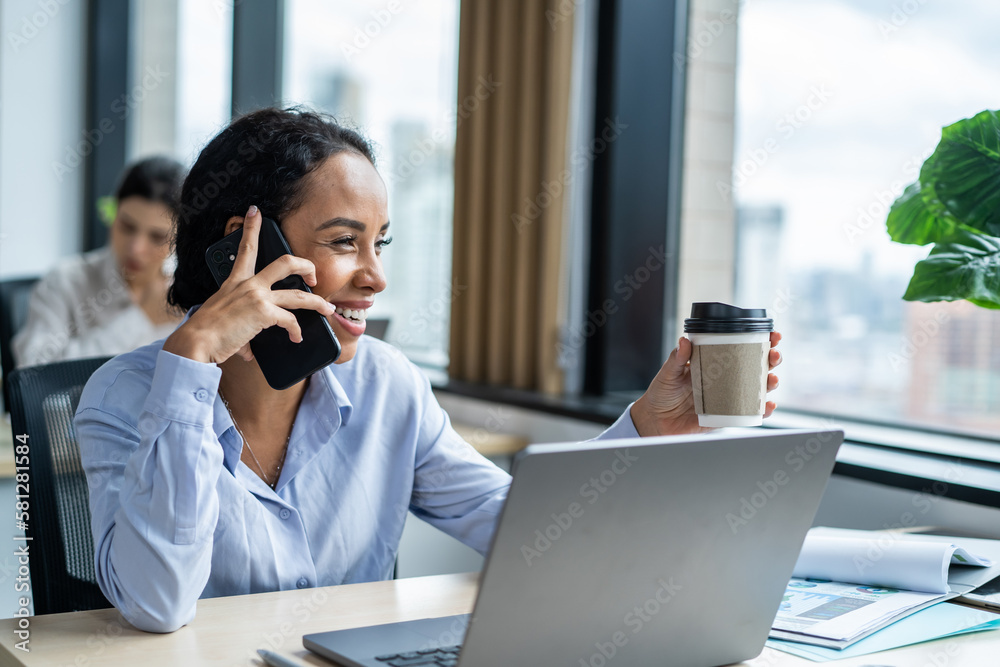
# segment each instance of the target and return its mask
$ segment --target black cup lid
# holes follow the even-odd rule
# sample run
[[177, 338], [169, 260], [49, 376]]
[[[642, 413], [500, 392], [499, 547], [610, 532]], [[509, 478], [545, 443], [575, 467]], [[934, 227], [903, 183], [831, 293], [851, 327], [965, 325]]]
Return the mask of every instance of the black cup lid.
[[744, 309], [727, 304], [716, 302], [698, 302], [692, 304], [691, 317], [684, 321], [684, 333], [740, 333], [769, 332], [773, 330], [773, 320], [766, 317], [766, 309], [761, 308], [749, 309]]

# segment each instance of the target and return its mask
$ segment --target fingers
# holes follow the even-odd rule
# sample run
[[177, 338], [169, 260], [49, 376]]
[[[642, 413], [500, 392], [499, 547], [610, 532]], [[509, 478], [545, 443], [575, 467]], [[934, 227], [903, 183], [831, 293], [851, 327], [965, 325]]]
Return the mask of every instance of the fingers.
[[779, 383], [777, 376], [775, 374], [769, 373], [767, 377], [767, 386], [766, 391], [770, 392], [777, 388]]
[[256, 263], [258, 242], [262, 219], [256, 206], [251, 204], [244, 218], [243, 231], [238, 252], [231, 275], [235, 276], [240, 279], [246, 279], [254, 275]]
[[312, 294], [298, 289], [282, 289], [272, 291], [272, 303], [286, 310], [307, 309], [316, 311], [325, 317], [333, 316], [336, 307], [316, 294]]
[[289, 254], [285, 254], [275, 260], [261, 270], [257, 277], [269, 287], [279, 281], [296, 274], [301, 275], [307, 284], [314, 286], [316, 281], [315, 265], [309, 260]]
[[782, 360], [782, 356], [780, 352], [774, 349], [771, 349], [768, 356], [769, 370], [779, 366]]
[[273, 305], [269, 311], [272, 315], [274, 320], [274, 324], [283, 328], [288, 332], [289, 338], [292, 342], [298, 343], [302, 342], [302, 335], [300, 326], [294, 314], [284, 309]]
[[678, 342], [677, 351], [677, 362], [683, 366], [689, 362], [693, 351], [693, 347], [691, 341], [685, 337], [681, 337]]
[[771, 347], [776, 347], [782, 339], [782, 335], [778, 332], [774, 331], [770, 333], [770, 341]]
[[763, 417], [767, 418], [771, 416], [776, 408], [776, 403], [772, 401], [768, 401], [765, 406], [765, 411]]
[[673, 349], [666, 360], [661, 367], [658, 377], [662, 380], [669, 380], [682, 377], [687, 365], [690, 360], [692, 349], [690, 341], [683, 337], [678, 340], [678, 346]]

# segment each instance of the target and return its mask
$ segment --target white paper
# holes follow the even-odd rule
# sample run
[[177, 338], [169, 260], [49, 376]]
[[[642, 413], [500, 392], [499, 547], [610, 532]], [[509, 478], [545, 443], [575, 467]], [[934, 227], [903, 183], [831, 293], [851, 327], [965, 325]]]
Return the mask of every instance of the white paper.
[[[816, 637], [839, 643], [848, 643], [863, 636], [912, 610], [946, 598], [942, 595], [904, 591], [894, 589], [832, 582], [821, 582], [791, 579], [772, 627], [775, 630]], [[808, 637], [802, 637], [801, 641], [809, 641]]]
[[992, 561], [974, 555], [954, 544], [932, 541], [903, 540], [891, 533], [842, 535], [834, 535], [811, 531], [805, 541], [793, 573], [793, 577], [823, 579], [939, 594], [949, 593], [948, 574], [950, 564], [959, 563], [987, 567]]

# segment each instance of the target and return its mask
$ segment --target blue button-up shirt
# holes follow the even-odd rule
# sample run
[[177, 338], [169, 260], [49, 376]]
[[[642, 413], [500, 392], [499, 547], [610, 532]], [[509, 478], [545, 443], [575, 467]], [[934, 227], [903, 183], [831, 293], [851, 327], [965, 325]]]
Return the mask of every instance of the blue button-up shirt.
[[[241, 461], [242, 440], [217, 392], [222, 369], [162, 351], [163, 340], [112, 359], [92, 376], [81, 397], [75, 424], [89, 486], [98, 583], [106, 597], [137, 628], [166, 633], [191, 621], [199, 598], [389, 579], [408, 511], [485, 554], [511, 478], [478, 453], [452, 429], [447, 415], [438, 404], [424, 375], [393, 346], [362, 336], [354, 360], [313, 374], [298, 410], [278, 483], [273, 490]], [[636, 432], [627, 411], [602, 437], [636, 437]]]

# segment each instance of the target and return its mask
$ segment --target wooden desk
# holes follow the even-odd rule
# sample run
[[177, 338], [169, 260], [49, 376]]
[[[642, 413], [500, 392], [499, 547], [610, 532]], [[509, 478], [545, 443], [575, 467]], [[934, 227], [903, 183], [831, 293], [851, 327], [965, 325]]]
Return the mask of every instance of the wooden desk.
[[[327, 666], [331, 664], [303, 649], [301, 639], [302, 634], [373, 624], [470, 612], [476, 593], [476, 575], [462, 574], [406, 579], [396, 581], [201, 600], [193, 623], [169, 635], [148, 634], [132, 629], [114, 609], [29, 617], [30, 654], [14, 648], [17, 619], [0, 619], [0, 665], [144, 667], [260, 666], [255, 650], [266, 647], [296, 658], [304, 665]], [[894, 667], [983, 667], [996, 664], [1000, 648], [1000, 630], [935, 641], [834, 663], [838, 667], [890, 664]], [[766, 648], [760, 657], [742, 664], [755, 667], [791, 667], [817, 664]]]
[[511, 457], [529, 445], [528, 440], [521, 436], [511, 434], [494, 432], [464, 424], [452, 422], [452, 427], [465, 440], [474, 446], [481, 455], [488, 457]]

